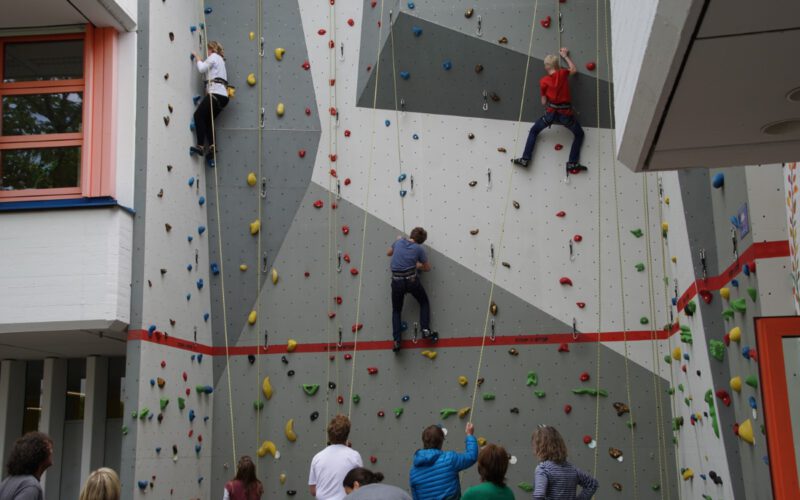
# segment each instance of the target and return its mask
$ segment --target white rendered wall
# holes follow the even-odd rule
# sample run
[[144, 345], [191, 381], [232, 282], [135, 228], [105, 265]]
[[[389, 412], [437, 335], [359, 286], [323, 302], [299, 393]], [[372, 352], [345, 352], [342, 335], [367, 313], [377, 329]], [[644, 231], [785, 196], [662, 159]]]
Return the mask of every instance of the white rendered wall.
[[121, 209], [83, 209], [5, 213], [0, 219], [0, 245], [3, 257], [0, 261], [0, 332], [47, 331], [70, 329], [104, 329], [116, 323], [128, 323], [130, 309], [131, 250], [132, 216]]

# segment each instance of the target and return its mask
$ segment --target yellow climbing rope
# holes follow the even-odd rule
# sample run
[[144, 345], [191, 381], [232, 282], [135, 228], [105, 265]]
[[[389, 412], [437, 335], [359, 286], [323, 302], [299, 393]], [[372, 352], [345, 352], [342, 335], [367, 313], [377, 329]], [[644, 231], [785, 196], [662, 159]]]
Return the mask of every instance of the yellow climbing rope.
[[[261, 326], [262, 316], [261, 309], [262, 299], [261, 295], [262, 289], [262, 272], [266, 271], [260, 262], [262, 251], [262, 240], [263, 230], [259, 230], [257, 237], [257, 250], [255, 260], [255, 266], [257, 270], [256, 297], [256, 310], [257, 314], [255, 327], [255, 344], [257, 349], [256, 358], [257, 375], [255, 387], [257, 392], [256, 400], [261, 400], [261, 389], [262, 383], [260, 365]], [[256, 191], [257, 215], [257, 220], [262, 222], [262, 190], [266, 190], [266, 180], [263, 176], [263, 125], [260, 113], [264, 109], [263, 102], [265, 85], [263, 83], [259, 85], [258, 102], [258, 109], [256, 117], [258, 128], [258, 187]], [[257, 11], [258, 19], [257, 23], [260, 45], [257, 64], [259, 79], [263, 79], [264, 36], [263, 25], [263, 0], [259, 0]], [[261, 416], [257, 414], [256, 427], [256, 438], [255, 449], [261, 445]], [[260, 460], [255, 460], [256, 473], [258, 474]], [[267, 341], [265, 337], [264, 342], [266, 348]]]
[[[392, 10], [390, 13], [390, 21], [389, 26], [392, 64], [393, 84], [394, 106], [396, 127], [395, 125], [397, 146], [398, 166], [398, 181], [403, 173], [403, 168], [401, 152], [400, 129], [400, 123], [398, 107], [397, 84], [395, 49], [393, 30]], [[406, 234], [405, 212], [405, 198], [402, 196], [400, 197], [402, 230], [403, 234]]]
[[[489, 292], [479, 355], [469, 415], [469, 422], [472, 422], [475, 412], [474, 408], [477, 395], [478, 385], [477, 381], [480, 377], [490, 319], [498, 265], [501, 261], [500, 254], [502, 252], [508, 211], [511, 200], [512, 183], [514, 171], [514, 167], [510, 167], [501, 222], [498, 245], [498, 254], [493, 263]], [[514, 148], [516, 152], [519, 144], [520, 133], [529, 73], [539, 0], [536, 0], [534, 4], [526, 62], [515, 134]]]

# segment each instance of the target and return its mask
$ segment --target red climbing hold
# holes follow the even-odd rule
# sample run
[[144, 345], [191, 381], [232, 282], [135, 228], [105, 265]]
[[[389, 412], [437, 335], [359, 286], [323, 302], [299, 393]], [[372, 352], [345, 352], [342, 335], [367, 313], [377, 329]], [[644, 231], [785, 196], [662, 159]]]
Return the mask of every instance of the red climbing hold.
[[346, 137], [350, 137], [351, 135], [351, 131], [348, 129], [347, 128], [344, 132], [344, 136]]
[[335, 359], [335, 355], [331, 354], [330, 356], [329, 354], [329, 361], [334, 361]]
[[190, 439], [193, 435], [193, 429], [190, 429], [188, 433], [188, 437], [190, 437]]
[[337, 114], [337, 109], [334, 107], [330, 107], [329, 110], [330, 115], [332, 116], [336, 116]]
[[351, 268], [350, 270], [350, 274], [354, 276], [358, 275], [359, 273], [358, 269], [355, 268]]
[[332, 311], [331, 310], [328, 314], [329, 319], [332, 319], [336, 317], [336, 313]]
[[543, 28], [548, 28], [552, 25], [551, 24], [552, 21], [550, 16], [547, 16], [547, 17], [541, 20], [540, 23]]
[[298, 155], [300, 158], [304, 158], [306, 154], [306, 151], [303, 149], [302, 149], [298, 151]]
[[342, 405], [344, 403], [344, 399], [343, 396], [339, 395], [337, 398], [337, 401], [339, 405]]
[[329, 86], [333, 87], [334, 85], [335, 87], [336, 80], [334, 79], [329, 79]]
[[308, 107], [306, 107], [305, 110], [305, 114], [308, 116], [312, 115], [311, 114], [311, 109]]
[[185, 393], [188, 397], [189, 396], [191, 392], [189, 387], [185, 389]]
[[568, 286], [572, 286], [573, 284], [572, 280], [570, 278], [566, 277], [562, 277], [561, 279], [560, 277], [559, 283], [562, 285]]
[[316, 200], [313, 204], [314, 207], [318, 209], [322, 208], [324, 205], [323, 201], [321, 200]]
[[304, 276], [305, 278], [309, 278], [310, 276], [310, 272], [306, 271], [305, 273], [304, 271]]
[[380, 20], [377, 22], [377, 26], [380, 28], [382, 26], [382, 22]]
[[198, 434], [198, 442], [201, 442], [202, 444], [203, 438], [201, 434], [200, 434]]
[[702, 299], [706, 304], [710, 304], [713, 298], [713, 296], [711, 292], [707, 290], [700, 290], [699, 293]]
[[324, 29], [319, 29], [318, 32], [319, 35], [322, 36], [326, 34], [328, 32]]
[[585, 66], [586, 66], [586, 69], [590, 71], [594, 71], [596, 68], [596, 64], [593, 62], [587, 62]]
[[344, 225], [343, 227], [342, 225], [342, 232], [344, 235], [348, 235], [350, 231], [350, 229], [348, 225]]
[[337, 155], [335, 154], [329, 154], [329, 158], [331, 162], [336, 162], [337, 158]]
[[346, 178], [344, 181], [344, 185], [347, 186], [351, 184], [351, 180], [350, 178]]
[[722, 389], [720, 389], [715, 392], [716, 396], [720, 399], [725, 406], [730, 406], [731, 402], [731, 398], [729, 394], [726, 390]]
[[727, 332], [723, 337], [723, 342], [725, 345], [726, 346], [730, 346], [730, 336]]
[[372, 68], [372, 65], [367, 65], [366, 70], [368, 72], [370, 72]]
[[[351, 259], [348, 253], [344, 253], [343, 255], [343, 259], [346, 263], [350, 263], [351, 261]], [[351, 272], [352, 274], [352, 269]], [[357, 272], [356, 273], [357, 275]]]
[[310, 65], [309, 61], [306, 60], [301, 66], [304, 70], [308, 70], [310, 69]]
[[363, 324], [361, 323], [357, 323], [352, 325], [351, 330], [354, 333], [363, 329]]
[[582, 236], [579, 234], [577, 234], [573, 236], [573, 241], [576, 242], [581, 242], [582, 240]]
[[583, 382], [585, 382], [589, 380], [590, 378], [590, 376], [588, 372], [585, 371], [580, 374], [580, 380]]
[[166, 367], [166, 363], [163, 359], [161, 362], [161, 368], [165, 368]]
[[577, 307], [581, 308], [579, 309], [584, 309], [586, 307], [586, 303], [582, 302], [576, 302]]
[[329, 171], [329, 173], [332, 177], [336, 178], [337, 177], [337, 173], [336, 169], [331, 168]]
[[378, 373], [378, 368], [376, 367], [368, 367], [367, 369], [369, 374], [372, 375], [374, 375]]
[[584, 444], [588, 444], [587, 445], [591, 443], [593, 439], [592, 438], [590, 435], [584, 435], [583, 440]]
[[335, 210], [335, 209], [339, 208], [338, 207], [337, 203], [333, 202], [331, 205], [331, 209]]
[[739, 425], [738, 423], [734, 423], [733, 426], [733, 431], [734, 435], [738, 436], [739, 434]]
[[375, 464], [377, 461], [378, 460], [376, 456], [372, 455], [370, 457], [370, 462], [373, 464]]
[[343, 300], [341, 296], [336, 296], [334, 299], [337, 304], [340, 305], [342, 304]]
[[572, 406], [568, 404], [565, 404], [563, 410], [565, 414], [570, 414], [572, 410]]
[[[330, 49], [333, 49], [335, 46], [335, 44], [333, 40], [329, 40], [329, 42], [328, 44]], [[331, 80], [331, 82], [335, 82], [335, 80]], [[331, 86], [335, 85], [333, 84], [335, 83], [331, 83]]]
[[350, 360], [352, 359], [352, 355], [349, 353], [345, 353], [344, 355], [344, 359], [349, 361]]
[[561, 144], [555, 144], [554, 149], [557, 151], [559, 151], [563, 149], [563, 145]]
[[184, 381], [187, 381], [188, 377], [187, 373], [185, 371], [182, 373], [182, 377]]
[[371, 8], [375, 8], [377, 4], [377, 1], [375, 0], [371, 0], [370, 4], [371, 6]]
[[758, 356], [756, 348], [751, 347], [749, 351], [749, 357], [752, 361], [757, 362], [758, 362]]
[[685, 364], [681, 366], [681, 370], [685, 373], [687, 373], [687, 365]]
[[383, 410], [379, 410], [377, 413], [377, 416], [381, 418], [383, 418], [385, 416], [385, 412]]
[[347, 20], [347, 24], [352, 27], [355, 23], [353, 19], [351, 18]]
[[566, 212], [562, 210], [562, 211], [557, 212], [556, 215], [557, 217], [562, 218], [566, 216]]
[[558, 352], [570, 352], [569, 347], [570, 346], [566, 343], [562, 343], [558, 348]]

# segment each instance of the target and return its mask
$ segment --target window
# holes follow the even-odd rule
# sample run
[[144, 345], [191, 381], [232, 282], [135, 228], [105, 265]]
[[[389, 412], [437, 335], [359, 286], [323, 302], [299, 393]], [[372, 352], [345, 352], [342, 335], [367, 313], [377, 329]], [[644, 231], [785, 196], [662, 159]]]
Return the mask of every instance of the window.
[[73, 34], [0, 38], [0, 201], [14, 201], [105, 196], [113, 196], [112, 178], [114, 57], [116, 34], [113, 29], [97, 29], [87, 25], [85, 32]]

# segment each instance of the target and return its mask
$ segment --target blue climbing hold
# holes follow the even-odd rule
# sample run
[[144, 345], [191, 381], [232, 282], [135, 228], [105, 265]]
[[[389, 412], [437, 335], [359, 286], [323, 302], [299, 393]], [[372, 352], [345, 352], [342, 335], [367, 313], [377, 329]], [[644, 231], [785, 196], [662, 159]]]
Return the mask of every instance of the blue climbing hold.
[[195, 446], [195, 450], [198, 455], [202, 449], [200, 444], [196, 444]]
[[398, 182], [403, 182], [407, 177], [408, 176], [404, 173], [401, 173], [398, 178]]
[[200, 196], [198, 200], [199, 205], [202, 206], [205, 204], [205, 200], [206, 201], [204, 196]]
[[407, 190], [400, 190], [400, 192], [399, 193], [401, 198], [406, 196], [407, 194]]
[[204, 284], [204, 280], [201, 278], [196, 281], [196, 285], [198, 289], [199, 290], [201, 290], [203, 288]]
[[205, 29], [205, 25], [204, 23], [200, 23], [199, 25], [200, 29]]
[[442, 67], [446, 70], [450, 70], [452, 67], [452, 62], [448, 59], [449, 60], [445, 60], [442, 64]]
[[192, 97], [193, 104], [196, 106], [201, 99], [201, 97], [200, 95], [196, 95]]
[[756, 399], [754, 396], [750, 396], [748, 400], [748, 403], [751, 409], [756, 410], [758, 409], [758, 407]]
[[672, 300], [672, 304], [673, 306], [677, 306], [677, 299], [678, 298], [674, 297], [670, 300]]
[[689, 361], [690, 361], [690, 355], [688, 353], [684, 353], [683, 356], [684, 360]]
[[205, 477], [202, 476], [198, 477], [198, 484], [201, 484], [204, 478]]
[[194, 120], [190, 121], [189, 126], [190, 131], [194, 131], [196, 126], [195, 125]]
[[743, 274], [746, 276], [750, 276], [750, 269], [749, 264], [745, 264], [743, 267]]
[[212, 7], [207, 7], [204, 9], [204, 13], [207, 15], [212, 13], [213, 11]]
[[738, 216], [735, 215], [730, 217], [730, 221], [733, 226], [737, 228], [740, 228], [740, 222]]
[[153, 324], [148, 327], [148, 335], [151, 336], [157, 329], [156, 325]]
[[160, 454], [161, 448], [162, 447], [156, 447], [155, 450], [156, 453], [159, 454]]
[[416, 7], [415, 6], [414, 2], [410, 1], [407, 4], [409, 9], [412, 10]]
[[197, 354], [197, 359], [198, 363], [201, 363], [203, 358], [203, 354]]
[[744, 358], [749, 360], [750, 358], [750, 350], [751, 350], [750, 346], [744, 346], [742, 349], [742, 354]]
[[402, 79], [407, 80], [410, 78], [410, 73], [407, 71], [401, 71], [399, 74]]
[[191, 271], [193, 270], [193, 266], [192, 264], [188, 264], [187, 267], [187, 271]]
[[195, 25], [191, 25], [190, 28], [190, 32], [192, 33], [196, 32], [197, 28]]
[[707, 478], [705, 474], [700, 474], [700, 478], [705, 481]]
[[190, 187], [194, 185], [195, 181], [195, 179], [193, 176], [188, 179], [187, 183]]
[[207, 311], [203, 316], [204, 322], [207, 322], [210, 316], [210, 315]]
[[188, 302], [191, 298], [191, 293], [187, 293], [186, 295], [186, 299]]
[[419, 139], [419, 135], [415, 133], [415, 134], [412, 135], [412, 139], [414, 140], [418, 140]]
[[155, 379], [150, 379], [150, 383], [151, 387], [155, 386], [155, 382], [156, 383]]
[[193, 236], [192, 235], [189, 235], [187, 236], [187, 240], [190, 244], [193, 240]]
[[195, 361], [196, 357], [195, 353], [194, 355], [193, 353], [190, 357], [191, 361]]
[[207, 422], [208, 421], [210, 417], [208, 416], [204, 416], [203, 419], [204, 422]]
[[737, 288], [739, 287], [739, 283], [738, 280], [734, 279], [730, 281], [732, 286]]
[[192, 422], [195, 420], [196, 415], [194, 410], [190, 410], [188, 414], [189, 421]]
[[417, 26], [413, 26], [412, 28], [412, 32], [414, 36], [418, 37], [421, 36], [422, 32], [423, 32], [422, 28]]
[[143, 491], [147, 488], [148, 484], [149, 484], [147, 480], [138, 480], [137, 483], [138, 488], [142, 491]]
[[218, 264], [214, 262], [215, 263], [211, 263], [210, 268], [213, 275], [218, 275], [220, 271]]
[[712, 179], [712, 185], [715, 189], [719, 189], [723, 187], [724, 185], [724, 173], [720, 172], [716, 174], [715, 174], [713, 178]]
[[391, 124], [390, 120], [386, 119], [384, 123], [386, 127], [389, 127]]
[[206, 394], [210, 394], [213, 393], [213, 387], [209, 385], [203, 386], [202, 391], [202, 392]]
[[198, 232], [201, 236], [206, 230], [206, 227], [202, 225], [201, 225], [199, 226], [198, 227]]
[[154, 413], [150, 412], [152, 413], [149, 413], [147, 418], [149, 419], [147, 420], [152, 420], [153, 416], [154, 418]]
[[409, 395], [406, 395], [402, 396], [402, 401], [404, 402], [408, 402], [410, 400], [410, 396]]

